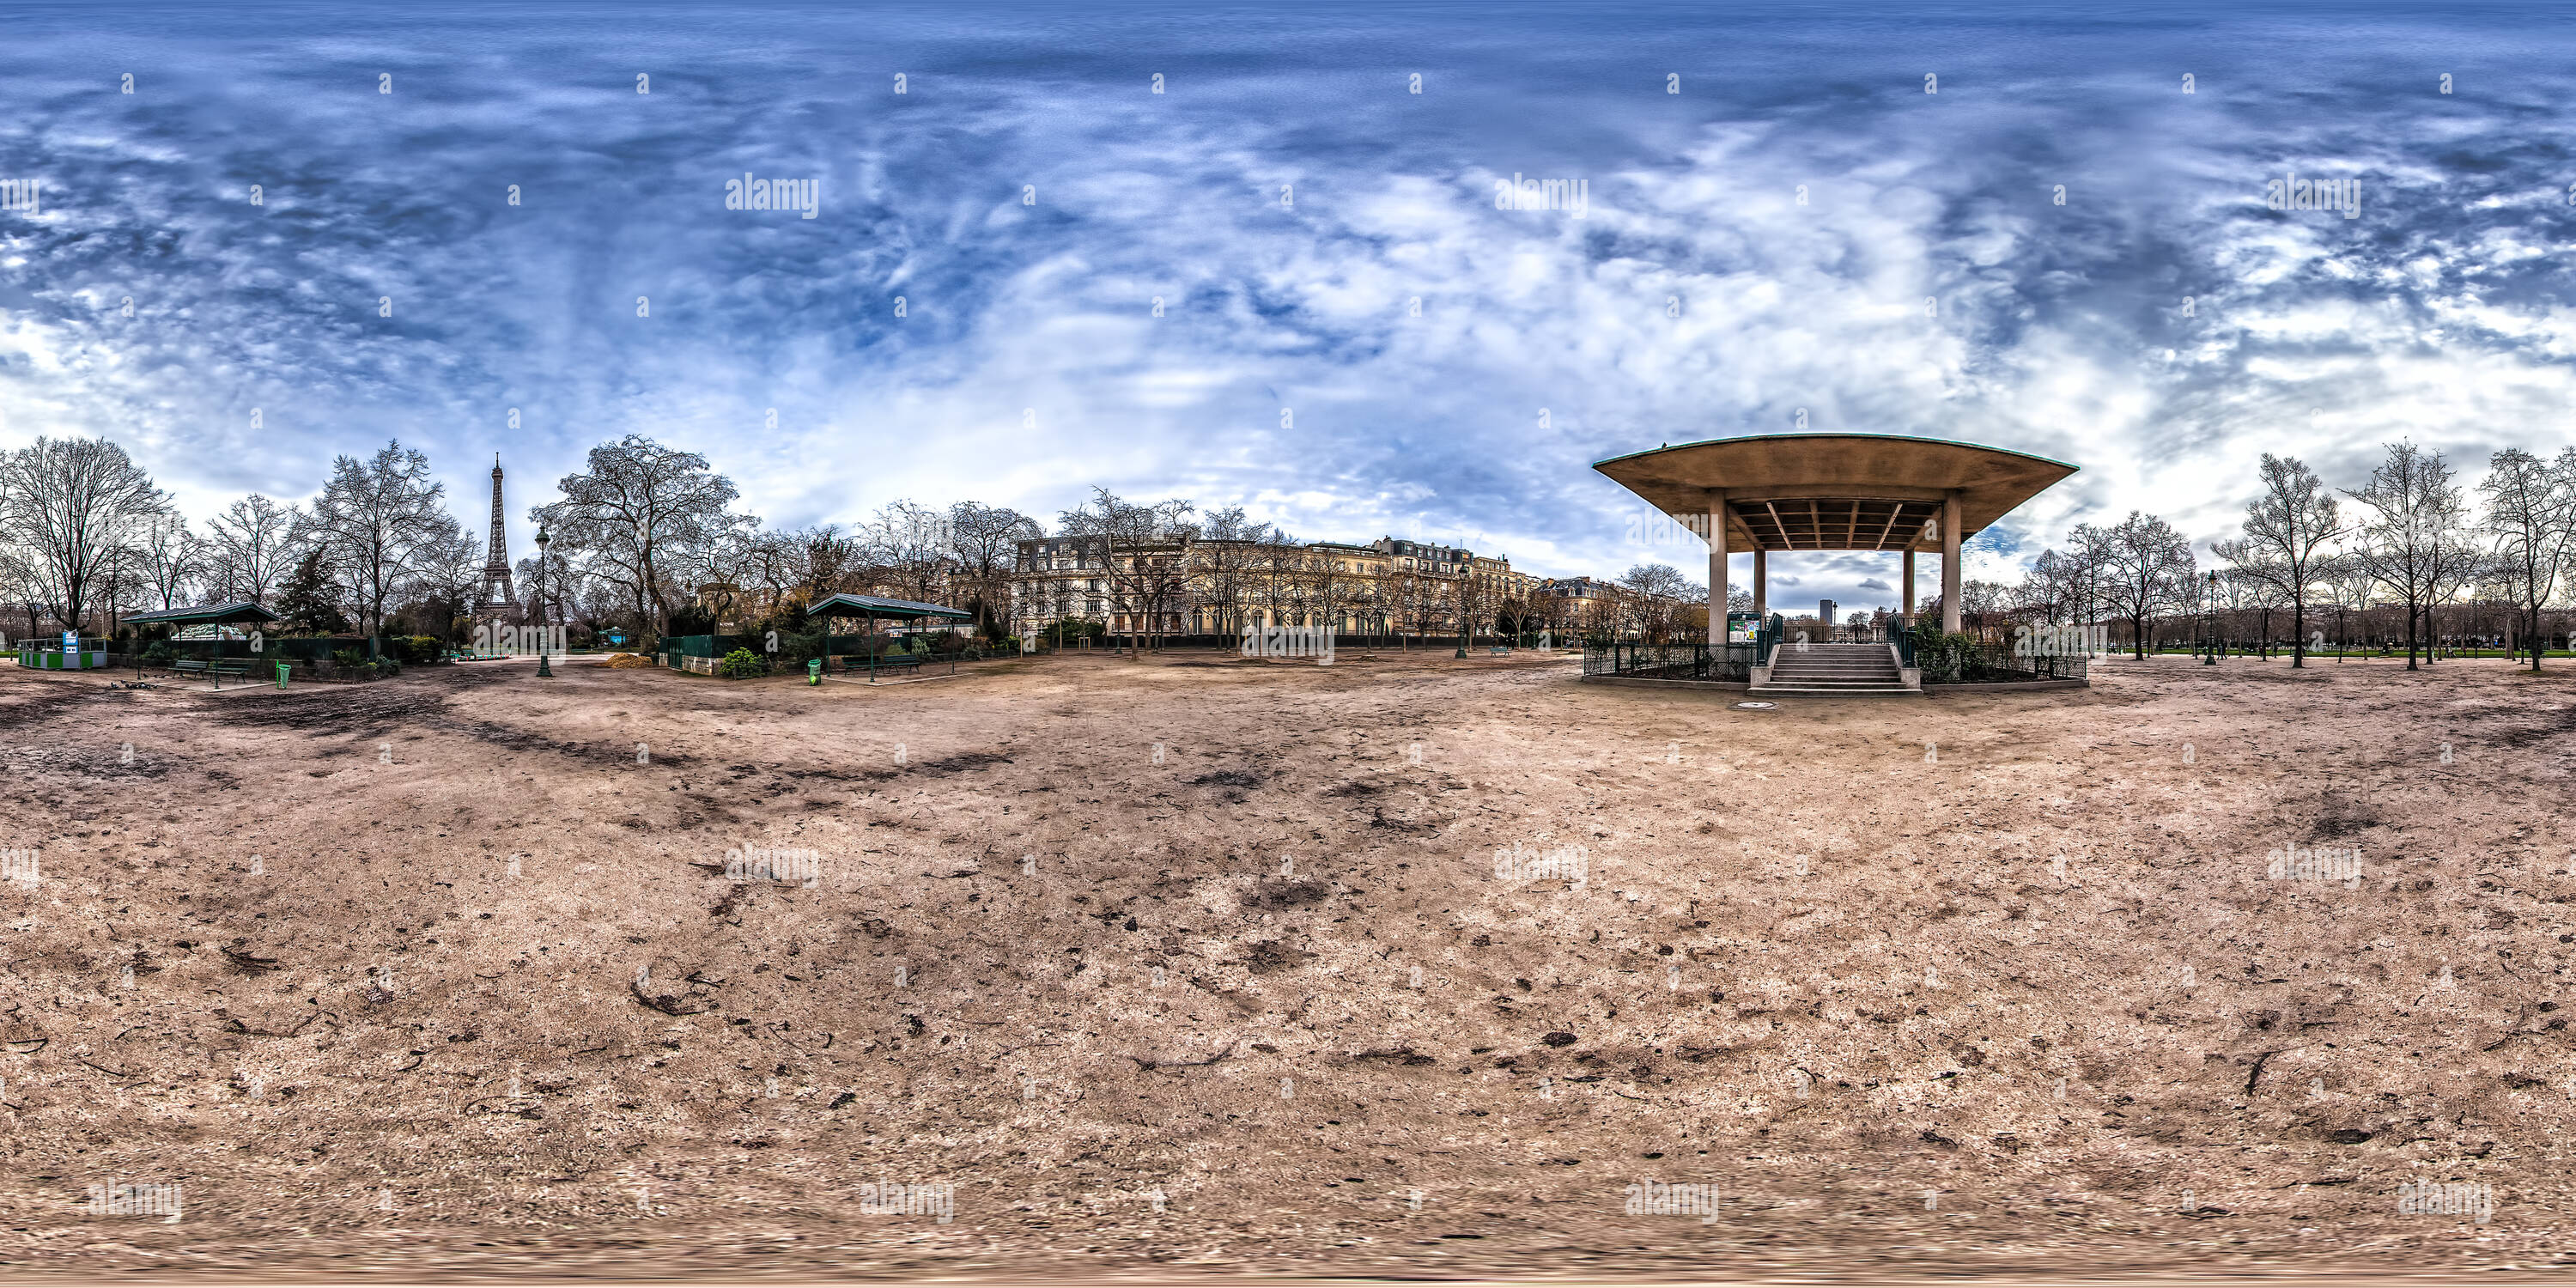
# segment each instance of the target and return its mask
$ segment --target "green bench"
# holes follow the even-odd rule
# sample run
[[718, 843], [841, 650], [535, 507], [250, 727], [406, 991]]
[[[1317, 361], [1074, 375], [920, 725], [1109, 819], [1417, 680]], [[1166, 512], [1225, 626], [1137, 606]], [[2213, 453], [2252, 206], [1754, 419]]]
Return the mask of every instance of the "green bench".
[[246, 678], [254, 674], [254, 662], [242, 659], [219, 658], [210, 660], [190, 658], [175, 661], [170, 669], [182, 675], [205, 674], [214, 678], [215, 685], [219, 690], [221, 677], [228, 676]]

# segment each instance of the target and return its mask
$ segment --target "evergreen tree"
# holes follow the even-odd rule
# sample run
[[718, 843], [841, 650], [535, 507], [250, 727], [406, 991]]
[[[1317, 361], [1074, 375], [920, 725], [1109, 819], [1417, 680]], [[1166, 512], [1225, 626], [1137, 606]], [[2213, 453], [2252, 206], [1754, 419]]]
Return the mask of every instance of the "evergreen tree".
[[306, 552], [278, 596], [274, 609], [288, 628], [307, 634], [334, 635], [347, 633], [352, 627], [334, 598], [334, 586], [323, 565], [319, 549]]

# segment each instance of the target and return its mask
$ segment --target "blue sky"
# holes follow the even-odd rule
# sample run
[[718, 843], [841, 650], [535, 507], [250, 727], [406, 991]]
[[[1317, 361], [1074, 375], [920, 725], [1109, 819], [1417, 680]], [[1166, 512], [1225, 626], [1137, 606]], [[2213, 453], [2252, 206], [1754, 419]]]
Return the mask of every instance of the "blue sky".
[[[67, 432], [118, 438], [199, 516], [246, 492], [309, 497], [333, 456], [398, 438], [426, 449], [476, 527], [493, 452], [511, 469], [513, 525], [595, 441], [637, 431], [708, 454], [770, 524], [855, 520], [889, 500], [983, 500], [1051, 517], [1093, 485], [1245, 508], [1308, 538], [1461, 540], [1545, 575], [1612, 574], [1646, 558], [1701, 572], [1697, 547], [1640, 545], [1631, 501], [1588, 463], [1667, 441], [1812, 427], [1953, 437], [2044, 454], [2085, 468], [1993, 532], [1970, 572], [1999, 576], [2080, 521], [2159, 511], [2202, 540], [2230, 534], [2264, 450], [2300, 454], [2339, 486], [2359, 486], [2382, 441], [2410, 435], [2475, 473], [2498, 445], [2554, 452], [2574, 430], [2576, 9], [2551, 5], [2286, 5], [576, 5], [376, 6], [12, 5], [0, 61], [0, 178], [41, 180], [40, 210], [0, 213], [0, 446]], [[1888, 603], [1892, 555], [1777, 559], [1774, 602]], [[2359, 215], [2266, 209], [2264, 185], [2286, 176], [2359, 180]], [[816, 180], [816, 214], [726, 209], [728, 178]], [[1583, 180], [1585, 210], [1496, 210], [1495, 179]]]

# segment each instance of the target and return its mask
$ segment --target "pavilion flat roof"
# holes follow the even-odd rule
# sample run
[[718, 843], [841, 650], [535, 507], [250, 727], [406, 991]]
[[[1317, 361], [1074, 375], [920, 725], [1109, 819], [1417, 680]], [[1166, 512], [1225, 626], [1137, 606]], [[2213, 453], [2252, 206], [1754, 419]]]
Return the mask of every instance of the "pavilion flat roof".
[[936, 617], [963, 620], [970, 618], [972, 614], [959, 610], [922, 602], [846, 593], [834, 594], [807, 606], [808, 615], [847, 616], [863, 616], [894, 619], [911, 619]]
[[158, 610], [128, 614], [121, 620], [128, 624], [228, 625], [274, 623], [282, 619], [276, 614], [252, 601], [236, 601], [228, 603]]
[[1730, 550], [1939, 550], [1942, 544], [1931, 525], [1948, 494], [1958, 493], [1963, 542], [2079, 467], [2008, 449], [1902, 435], [1858, 433], [1793, 433], [1706, 440], [1613, 457], [1594, 464], [1596, 470], [1696, 531], [1705, 527], [1710, 488], [1726, 491], [1727, 543]]

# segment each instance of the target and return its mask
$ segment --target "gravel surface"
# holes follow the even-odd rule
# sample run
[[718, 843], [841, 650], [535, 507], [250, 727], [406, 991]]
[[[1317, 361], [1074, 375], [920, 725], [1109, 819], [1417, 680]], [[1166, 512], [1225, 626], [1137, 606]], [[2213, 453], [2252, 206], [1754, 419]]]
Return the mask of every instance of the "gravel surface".
[[[0, 666], [0, 849], [40, 849], [40, 882], [0, 885], [0, 1274], [19, 1275], [1177, 1277], [1221, 1274], [1905, 1277], [2089, 1272], [2176, 1276], [2443, 1268], [2489, 1283], [2544, 1275], [2566, 1249], [2570, 811], [2576, 672], [2531, 677], [2504, 663], [2099, 662], [2090, 690], [1729, 706], [1729, 696], [1580, 684], [1570, 659], [1344, 653], [1333, 668], [1205, 654], [1012, 660], [887, 686], [506, 664], [416, 670], [373, 686], [131, 690]], [[92, 1214], [88, 1187], [178, 1184], [182, 1216]], [[1716, 1186], [1715, 1218], [1627, 1210], [1647, 1183]], [[2402, 1183], [2451, 1183], [2490, 1216], [2400, 1213]]]

